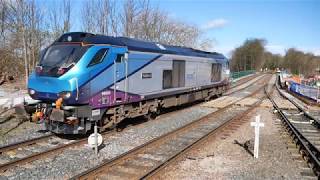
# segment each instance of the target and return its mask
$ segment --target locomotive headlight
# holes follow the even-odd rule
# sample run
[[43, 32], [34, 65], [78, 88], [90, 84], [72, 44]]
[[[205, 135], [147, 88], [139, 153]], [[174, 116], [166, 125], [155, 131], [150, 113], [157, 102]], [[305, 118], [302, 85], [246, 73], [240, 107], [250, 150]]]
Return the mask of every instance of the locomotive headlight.
[[59, 95], [61, 97], [64, 99], [69, 99], [71, 96], [71, 92], [65, 91], [64, 92], [60, 92]]
[[34, 95], [36, 93], [35, 90], [31, 89], [29, 89], [29, 93], [30, 95]]

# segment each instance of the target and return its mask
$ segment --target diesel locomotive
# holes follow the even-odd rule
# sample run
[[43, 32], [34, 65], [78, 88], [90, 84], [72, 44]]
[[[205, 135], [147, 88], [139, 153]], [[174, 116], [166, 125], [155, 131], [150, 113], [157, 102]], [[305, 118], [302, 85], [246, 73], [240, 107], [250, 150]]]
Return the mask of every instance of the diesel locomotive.
[[96, 122], [100, 130], [113, 127], [125, 119], [144, 115], [154, 116], [163, 108], [167, 108], [210, 98], [217, 95], [221, 95], [229, 86], [229, 61], [224, 55], [214, 52], [208, 52], [180, 46], [172, 46], [154, 42], [150, 42], [124, 37], [114, 37], [81, 32], [72, 32], [64, 34], [41, 52], [39, 63], [29, 78], [28, 85], [28, 92], [32, 99], [37, 100], [32, 102], [25, 102], [25, 109], [32, 114], [33, 119], [43, 122], [47, 130], [60, 134], [86, 134]]

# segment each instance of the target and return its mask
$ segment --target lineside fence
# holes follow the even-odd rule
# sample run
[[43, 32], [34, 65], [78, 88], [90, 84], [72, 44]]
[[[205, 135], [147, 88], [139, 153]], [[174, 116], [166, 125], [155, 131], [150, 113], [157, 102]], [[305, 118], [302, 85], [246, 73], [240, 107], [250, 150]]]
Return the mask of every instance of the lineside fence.
[[231, 72], [231, 77], [233, 80], [236, 79], [240, 78], [244, 76], [251, 75], [249, 74], [253, 74], [257, 71], [253, 70], [249, 70], [245, 71], [241, 71], [235, 72]]

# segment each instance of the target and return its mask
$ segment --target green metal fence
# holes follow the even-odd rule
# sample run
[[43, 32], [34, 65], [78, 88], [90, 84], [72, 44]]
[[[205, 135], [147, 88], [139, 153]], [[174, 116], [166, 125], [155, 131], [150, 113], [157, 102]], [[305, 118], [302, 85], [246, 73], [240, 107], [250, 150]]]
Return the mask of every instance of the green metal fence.
[[232, 72], [231, 75], [232, 79], [236, 79], [247, 75], [255, 73], [255, 70], [250, 70], [246, 71]]

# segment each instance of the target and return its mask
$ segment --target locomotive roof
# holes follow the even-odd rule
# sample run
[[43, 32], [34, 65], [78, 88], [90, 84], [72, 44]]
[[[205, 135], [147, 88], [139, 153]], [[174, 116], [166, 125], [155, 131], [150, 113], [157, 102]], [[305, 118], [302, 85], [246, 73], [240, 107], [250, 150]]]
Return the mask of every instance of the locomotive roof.
[[167, 45], [159, 43], [146, 41], [125, 37], [116, 37], [101, 35], [97, 35], [89, 33], [79, 32], [73, 32], [67, 33], [62, 35], [56, 42], [82, 42], [86, 44], [109, 44], [119, 46], [125, 46], [130, 50], [137, 51], [150, 52], [168, 54], [172, 54], [189, 56], [193, 56], [211, 58], [221, 61], [227, 61], [227, 58], [223, 55], [219, 53], [215, 52], [208, 52], [195, 49], [186, 47], [178, 46]]

